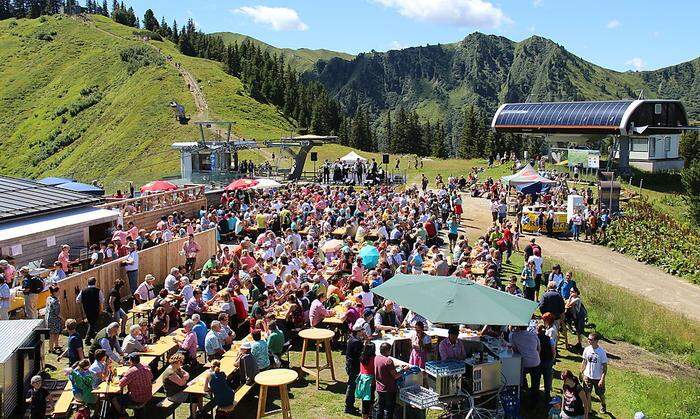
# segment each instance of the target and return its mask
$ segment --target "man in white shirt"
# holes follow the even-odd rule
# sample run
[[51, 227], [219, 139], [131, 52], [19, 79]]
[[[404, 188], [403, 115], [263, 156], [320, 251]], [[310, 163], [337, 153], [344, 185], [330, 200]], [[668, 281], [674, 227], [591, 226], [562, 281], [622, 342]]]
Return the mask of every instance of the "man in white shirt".
[[581, 373], [583, 377], [583, 384], [584, 390], [587, 396], [585, 401], [588, 405], [587, 411], [590, 411], [591, 405], [591, 394], [594, 389], [601, 402], [601, 413], [606, 413], [605, 388], [605, 380], [607, 373], [608, 358], [605, 350], [599, 346], [600, 335], [596, 332], [592, 332], [588, 337], [589, 345], [583, 351], [581, 367]]
[[155, 277], [151, 274], [147, 274], [144, 279], [144, 280], [139, 286], [134, 294], [135, 299], [137, 304], [140, 304], [155, 298], [155, 293], [153, 285], [155, 281]]
[[165, 279], [164, 283], [164, 287], [168, 292], [173, 293], [179, 293], [179, 285], [180, 279], [179, 281], [180, 274], [179, 270], [176, 266], [170, 269], [170, 273]]
[[542, 275], [543, 259], [541, 256], [541, 252], [540, 248], [535, 248], [533, 251], [533, 255], [528, 258], [528, 263], [533, 262], [535, 269], [535, 287], [536, 285], [535, 292], [535, 298], [537, 302], [539, 299], [539, 290], [541, 286], [542, 282]]

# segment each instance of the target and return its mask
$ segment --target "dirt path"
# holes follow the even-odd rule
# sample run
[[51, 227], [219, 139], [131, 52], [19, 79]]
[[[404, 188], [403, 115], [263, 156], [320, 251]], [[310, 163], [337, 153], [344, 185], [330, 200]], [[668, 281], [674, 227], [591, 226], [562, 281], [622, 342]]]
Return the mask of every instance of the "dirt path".
[[[537, 242], [541, 244], [546, 255], [562, 260], [577, 270], [588, 272], [602, 280], [629, 290], [661, 305], [700, 322], [700, 287], [668, 274], [653, 266], [641, 263], [605, 247], [582, 242], [576, 242], [537, 236]], [[487, 226], [491, 225], [491, 216], [487, 200], [463, 195], [463, 205], [466, 218], [465, 229], [470, 238], [482, 234]], [[526, 237], [521, 239], [521, 248], [529, 238]]]
[[205, 97], [195, 77], [185, 68], [181, 64], [171, 60], [166, 60], [173, 68], [177, 70], [187, 85], [189, 90], [193, 97], [196, 106], [197, 112], [192, 118], [196, 121], [205, 121], [208, 115], [208, 105]]

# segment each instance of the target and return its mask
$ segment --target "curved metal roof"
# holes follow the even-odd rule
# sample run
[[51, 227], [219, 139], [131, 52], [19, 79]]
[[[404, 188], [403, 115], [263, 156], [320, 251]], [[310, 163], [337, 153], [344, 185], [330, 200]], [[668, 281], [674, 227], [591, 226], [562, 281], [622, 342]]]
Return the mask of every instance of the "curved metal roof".
[[[570, 133], [579, 134], [615, 134], [628, 135], [628, 130], [634, 122], [633, 114], [645, 104], [653, 105], [658, 104], [672, 104], [674, 109], [679, 108], [685, 116], [682, 103], [678, 101], [662, 100], [619, 100], [615, 101], [555, 102], [529, 103], [510, 103], [501, 105], [495, 114], [492, 121], [492, 130], [506, 132]], [[654, 123], [655, 128], [663, 127], [674, 128], [679, 124], [667, 123]], [[687, 119], [683, 125], [687, 125]]]

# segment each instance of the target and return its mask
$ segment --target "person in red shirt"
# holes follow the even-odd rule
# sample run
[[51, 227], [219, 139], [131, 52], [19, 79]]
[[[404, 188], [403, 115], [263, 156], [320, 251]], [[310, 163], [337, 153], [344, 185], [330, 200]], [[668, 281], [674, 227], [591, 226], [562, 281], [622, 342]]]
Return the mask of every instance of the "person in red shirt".
[[510, 258], [512, 253], [513, 241], [513, 234], [511, 230], [512, 224], [508, 223], [502, 232], [503, 236], [503, 240], [505, 244], [506, 248], [506, 263], [510, 263]]
[[125, 407], [129, 407], [142, 406], [151, 400], [152, 396], [152, 384], [153, 376], [151, 370], [140, 363], [140, 358], [138, 354], [133, 353], [127, 356], [130, 367], [118, 383], [121, 388], [127, 387], [128, 392], [125, 394], [121, 394], [112, 399], [112, 404], [115, 409], [122, 414], [126, 415]]
[[[374, 362], [374, 372], [376, 383], [376, 389], [378, 396], [378, 410], [377, 419], [390, 419], [394, 417], [394, 413], [396, 400], [396, 394], [398, 390], [396, 381], [401, 377], [401, 373], [398, 372], [393, 361], [389, 356], [391, 352], [391, 344], [385, 342], [380, 345], [380, 355], [375, 357]], [[409, 368], [404, 365], [404, 369]]]

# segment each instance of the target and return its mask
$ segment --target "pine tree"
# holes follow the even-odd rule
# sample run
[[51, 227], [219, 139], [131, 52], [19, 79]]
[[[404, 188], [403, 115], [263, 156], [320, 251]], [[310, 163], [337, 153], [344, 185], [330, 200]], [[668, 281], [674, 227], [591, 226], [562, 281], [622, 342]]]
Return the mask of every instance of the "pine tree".
[[431, 150], [430, 154], [437, 158], [445, 159], [449, 157], [449, 153], [445, 141], [445, 133], [444, 126], [438, 122], [435, 126], [433, 130], [433, 137], [431, 145]]
[[179, 40], [178, 26], [176, 20], [173, 20], [172, 32], [171, 41], [177, 44], [178, 44]]
[[387, 110], [387, 115], [385, 123], [385, 133], [384, 150], [390, 151], [392, 143], [393, 136], [394, 134], [392, 125], [391, 114], [391, 109]]
[[100, 12], [103, 16], [109, 16], [109, 12], [107, 4], [107, 0], [103, 0], [102, 5]]
[[408, 118], [404, 109], [401, 105], [398, 110], [394, 122], [393, 131], [394, 133], [390, 145], [390, 152], [394, 154], [406, 154], [407, 147], [405, 146], [408, 141]]
[[159, 24], [153, 12], [150, 8], [145, 11], [143, 19], [143, 25], [144, 29], [155, 32], [160, 28]]
[[478, 127], [474, 107], [473, 105], [466, 109], [464, 119], [463, 125], [459, 141], [457, 152], [457, 157], [466, 159], [476, 157], [476, 136], [478, 133]]

